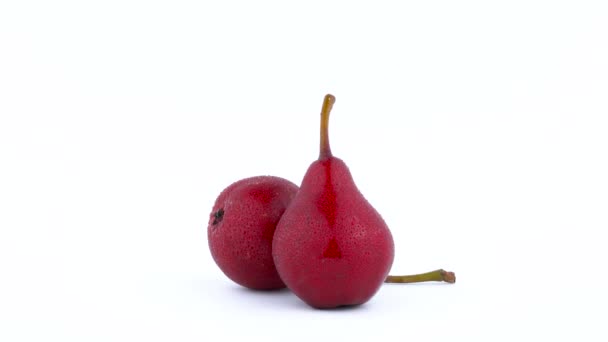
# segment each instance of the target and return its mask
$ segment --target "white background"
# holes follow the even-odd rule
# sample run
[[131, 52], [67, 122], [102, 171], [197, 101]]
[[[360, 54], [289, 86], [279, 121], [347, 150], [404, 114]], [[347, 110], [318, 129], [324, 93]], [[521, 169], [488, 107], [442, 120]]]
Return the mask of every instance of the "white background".
[[[606, 278], [608, 207], [608, 6], [604, 1], [467, 1], [347, 2], [221, 1], [7, 1], [0, 2], [0, 341], [135, 341], [290, 340], [315, 341], [392, 338], [407, 341], [472, 341], [555, 340], [606, 341]], [[289, 292], [261, 293], [245, 290], [228, 281], [214, 264], [207, 247], [206, 224], [214, 199], [225, 186], [241, 178], [263, 174], [279, 175], [298, 183], [318, 152], [318, 116], [323, 95], [329, 91], [337, 97], [330, 126], [333, 153], [347, 162], [360, 189], [390, 225], [397, 246], [393, 274], [420, 272], [442, 267], [457, 272], [458, 283], [383, 287], [369, 303], [353, 309], [320, 311], [309, 308]]]

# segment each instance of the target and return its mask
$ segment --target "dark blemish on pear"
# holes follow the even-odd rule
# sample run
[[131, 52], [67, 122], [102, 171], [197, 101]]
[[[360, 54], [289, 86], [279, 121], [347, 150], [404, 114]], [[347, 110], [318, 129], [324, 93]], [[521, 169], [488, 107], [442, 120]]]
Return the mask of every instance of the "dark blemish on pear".
[[332, 238], [329, 242], [323, 254], [324, 259], [325, 258], [331, 258], [338, 259], [342, 257], [342, 255], [338, 245], [335, 238]]
[[276, 197], [274, 193], [266, 191], [262, 191], [259, 189], [255, 188], [250, 191], [250, 196], [260, 201], [261, 203], [266, 204], [271, 203], [271, 202], [275, 196]]
[[332, 181], [331, 172], [331, 160], [327, 160], [322, 162], [321, 162], [325, 167], [325, 172], [326, 180], [323, 191], [317, 201], [317, 206], [321, 212], [324, 216], [330, 228], [334, 228], [336, 220], [336, 215], [337, 209], [336, 192]]
[[214, 219], [212, 223], [212, 225], [216, 225], [222, 221], [224, 215], [224, 211], [223, 208], [220, 208], [218, 211], [213, 214]]

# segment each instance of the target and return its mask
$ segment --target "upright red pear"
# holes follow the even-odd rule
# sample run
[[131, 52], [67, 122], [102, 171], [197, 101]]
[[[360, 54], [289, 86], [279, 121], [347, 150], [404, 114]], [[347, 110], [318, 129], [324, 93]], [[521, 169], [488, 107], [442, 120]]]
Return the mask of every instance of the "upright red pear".
[[328, 132], [329, 115], [335, 100], [334, 96], [327, 94], [324, 100], [321, 113], [320, 148], [319, 158], [310, 165], [303, 179], [300, 189], [278, 223], [273, 240], [272, 253], [277, 270], [284, 283], [301, 299], [315, 308], [331, 308], [365, 303], [376, 293], [386, 278], [392, 265], [394, 254], [394, 243], [389, 229], [380, 215], [367, 201], [357, 188], [346, 164], [340, 159], [333, 156], [330, 148]]

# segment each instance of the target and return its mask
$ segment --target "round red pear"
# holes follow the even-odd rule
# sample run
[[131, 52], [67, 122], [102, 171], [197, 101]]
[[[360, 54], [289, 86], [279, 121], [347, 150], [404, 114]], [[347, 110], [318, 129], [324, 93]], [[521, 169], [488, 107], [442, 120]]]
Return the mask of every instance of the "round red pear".
[[300, 189], [278, 223], [274, 236], [272, 252], [277, 271], [285, 284], [301, 299], [315, 308], [332, 308], [342, 306], [363, 304], [373, 297], [387, 277], [394, 258], [394, 245], [391, 233], [382, 217], [368, 202], [357, 188], [346, 164], [340, 159], [333, 156], [330, 149], [328, 130], [329, 113], [336, 99], [331, 95], [327, 95], [324, 100], [321, 116], [320, 154], [318, 160], [310, 165], [303, 179]]
[[272, 252], [272, 246], [273, 236], [277, 225], [282, 215], [298, 190], [298, 186], [287, 180], [279, 177], [269, 176], [259, 176], [240, 180], [232, 184], [223, 190], [216, 200], [209, 218], [208, 229], [208, 243], [213, 259], [226, 276], [238, 284], [248, 288], [260, 290], [284, 289], [285, 285], [278, 274], [273, 261]]

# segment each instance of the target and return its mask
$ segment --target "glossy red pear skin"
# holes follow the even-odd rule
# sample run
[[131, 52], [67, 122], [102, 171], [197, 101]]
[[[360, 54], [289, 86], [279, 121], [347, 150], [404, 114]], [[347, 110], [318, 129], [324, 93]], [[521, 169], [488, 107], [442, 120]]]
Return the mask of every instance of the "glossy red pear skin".
[[394, 245], [391, 233], [379, 213], [372, 207], [358, 190], [346, 165], [341, 159], [329, 157], [312, 163], [303, 179], [300, 190], [282, 217], [275, 232], [273, 246], [273, 255], [276, 267], [285, 284], [300, 298], [310, 305], [317, 308], [330, 308], [347, 305], [358, 305], [366, 302], [377, 292], [391, 268], [394, 256]]
[[284, 288], [284, 284], [277, 273], [272, 256], [272, 242], [277, 223], [298, 190], [296, 185], [282, 178], [269, 176], [260, 176], [245, 179], [235, 182], [222, 191], [216, 200], [210, 215], [207, 232], [209, 247], [214, 260], [221, 270], [232, 280], [238, 284], [252, 289], [265, 290]]

